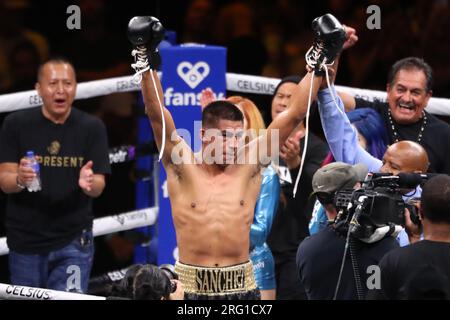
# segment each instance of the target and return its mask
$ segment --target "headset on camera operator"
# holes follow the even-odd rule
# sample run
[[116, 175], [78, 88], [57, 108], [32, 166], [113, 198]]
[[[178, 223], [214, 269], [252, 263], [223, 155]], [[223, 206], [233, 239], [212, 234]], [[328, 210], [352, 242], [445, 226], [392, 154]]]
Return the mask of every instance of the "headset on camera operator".
[[[369, 235], [364, 233], [365, 238], [360, 238], [358, 232], [351, 235], [349, 231], [352, 227], [350, 215], [358, 212], [350, 207], [344, 210], [336, 206], [336, 199], [341, 199], [336, 195], [343, 194], [353, 194], [349, 191], [354, 189], [355, 195], [362, 190], [360, 182], [364, 181], [367, 171], [367, 166], [360, 164], [354, 166], [340, 162], [335, 162], [321, 168], [316, 172], [313, 178], [313, 192], [324, 207], [330, 223], [326, 228], [307, 238], [300, 244], [297, 254], [297, 266], [300, 280], [305, 288], [308, 299], [363, 299], [367, 293], [366, 282], [368, 275], [366, 271], [368, 266], [377, 264], [386, 253], [399, 246], [394, 238], [396, 230], [388, 228], [389, 232], [384, 232], [383, 236], [376, 240]], [[377, 225], [364, 221], [363, 226], [370, 227], [374, 235], [387, 224]], [[350, 248], [348, 253], [346, 247]]]
[[174, 270], [174, 266], [169, 264], [164, 264], [158, 267], [150, 264], [135, 264], [128, 268], [108, 273], [104, 275], [91, 279], [89, 285], [89, 293], [98, 295], [135, 300], [184, 300], [184, 291], [181, 284], [178, 280], [178, 276]]

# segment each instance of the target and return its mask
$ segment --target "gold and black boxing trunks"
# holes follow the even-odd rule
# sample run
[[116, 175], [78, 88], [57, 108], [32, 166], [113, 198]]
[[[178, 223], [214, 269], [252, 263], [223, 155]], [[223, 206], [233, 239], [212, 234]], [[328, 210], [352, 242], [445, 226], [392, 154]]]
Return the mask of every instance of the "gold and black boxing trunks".
[[222, 299], [231, 300], [260, 300], [260, 293], [257, 287], [254, 276], [252, 263], [250, 261], [241, 264], [223, 267], [206, 267], [189, 265], [178, 262], [175, 265], [175, 271], [178, 275], [180, 280], [183, 285], [186, 300], [218, 300]]

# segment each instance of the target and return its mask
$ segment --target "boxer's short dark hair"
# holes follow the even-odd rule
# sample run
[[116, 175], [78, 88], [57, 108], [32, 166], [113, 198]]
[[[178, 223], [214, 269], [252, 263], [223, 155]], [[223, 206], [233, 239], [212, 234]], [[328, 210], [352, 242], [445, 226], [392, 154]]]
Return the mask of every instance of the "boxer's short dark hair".
[[233, 104], [227, 101], [223, 100], [219, 100], [212, 102], [206, 106], [202, 113], [202, 125], [205, 127], [215, 127], [220, 120], [240, 121], [243, 122], [243, 115], [239, 108]]

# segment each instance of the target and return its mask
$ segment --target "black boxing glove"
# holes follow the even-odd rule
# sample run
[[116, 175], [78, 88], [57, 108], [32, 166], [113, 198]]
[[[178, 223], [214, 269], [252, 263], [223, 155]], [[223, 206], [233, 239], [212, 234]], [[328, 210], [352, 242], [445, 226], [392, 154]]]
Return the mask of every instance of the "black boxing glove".
[[322, 16], [315, 18], [312, 23], [312, 28], [314, 32], [316, 37], [320, 39], [327, 44], [331, 43], [336, 45], [338, 50], [339, 46], [344, 44], [346, 35], [343, 25], [331, 14], [326, 14]]
[[314, 19], [312, 23], [312, 28], [314, 32], [315, 39], [313, 45], [306, 55], [307, 64], [315, 70], [316, 74], [320, 75], [324, 75], [324, 71], [321, 66], [325, 60], [325, 64], [332, 64], [339, 53], [342, 51], [343, 45], [346, 39], [346, 33], [344, 28], [340, 22], [331, 14], [326, 14]]
[[165, 30], [161, 23], [157, 18], [150, 16], [138, 16], [132, 18], [129, 22], [127, 32], [128, 38], [135, 48], [133, 51], [132, 55], [136, 57], [136, 64], [131, 65], [136, 71], [138, 73], [142, 73], [149, 65], [152, 69], [156, 69], [159, 65], [161, 61], [157, 47], [164, 37]]
[[150, 52], [156, 51], [159, 44], [164, 38], [165, 30], [161, 23], [157, 18], [150, 16], [138, 16], [133, 18], [129, 21], [128, 28], [128, 38], [131, 43], [135, 46], [140, 46], [145, 45]]

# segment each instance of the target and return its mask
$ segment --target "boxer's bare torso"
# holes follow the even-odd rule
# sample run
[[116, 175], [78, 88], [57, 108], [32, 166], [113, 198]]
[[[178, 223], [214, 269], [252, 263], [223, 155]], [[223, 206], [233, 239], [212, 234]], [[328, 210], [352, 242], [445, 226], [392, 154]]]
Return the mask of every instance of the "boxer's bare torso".
[[260, 167], [256, 165], [232, 164], [224, 167], [202, 163], [177, 165], [170, 163], [165, 166], [167, 173], [168, 190], [171, 201], [172, 213], [176, 231], [180, 262], [187, 264], [212, 267], [228, 266], [245, 262], [249, 260], [249, 241], [250, 227], [253, 220], [254, 209], [261, 185], [261, 178]]

